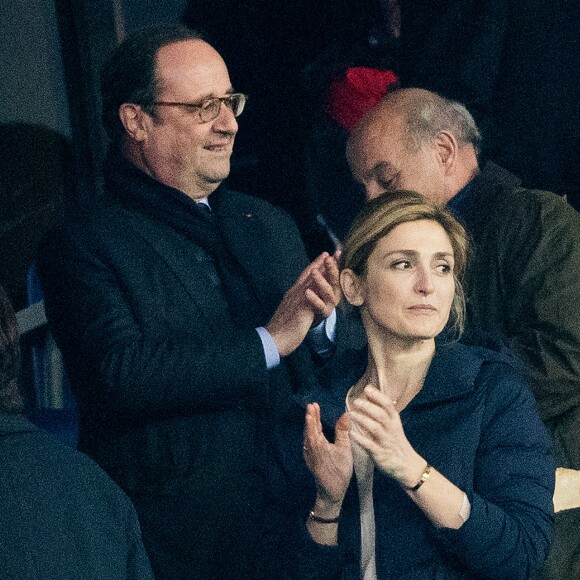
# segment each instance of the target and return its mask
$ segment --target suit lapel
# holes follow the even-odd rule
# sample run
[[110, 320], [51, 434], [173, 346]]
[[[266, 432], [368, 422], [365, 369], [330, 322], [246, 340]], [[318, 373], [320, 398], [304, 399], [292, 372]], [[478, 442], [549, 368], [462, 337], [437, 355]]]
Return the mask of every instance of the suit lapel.
[[265, 233], [264, 228], [259, 219], [249, 206], [235, 203], [225, 203], [220, 207], [219, 222], [219, 227], [229, 251], [233, 254], [251, 282], [252, 286], [263, 306], [264, 312], [272, 313], [278, 305], [283, 294], [282, 288], [288, 287], [294, 282], [286, 280], [288, 272], [281, 262], [282, 256], [274, 256], [269, 241], [265, 239]]
[[168, 225], [160, 221], [140, 213], [136, 214], [119, 206], [118, 210], [119, 218], [124, 227], [130, 226], [136, 235], [146, 242], [160, 257], [174, 273], [197, 306], [206, 316], [210, 324], [217, 326], [228, 326], [232, 323], [228, 315], [228, 307], [221, 290], [217, 288], [219, 281], [210, 258], [201, 248], [185, 238]]

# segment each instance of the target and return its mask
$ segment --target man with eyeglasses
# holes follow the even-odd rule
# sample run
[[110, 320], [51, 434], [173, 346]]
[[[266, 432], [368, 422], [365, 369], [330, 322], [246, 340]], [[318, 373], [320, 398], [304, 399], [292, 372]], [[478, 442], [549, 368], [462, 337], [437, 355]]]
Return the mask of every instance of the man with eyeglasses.
[[260, 462], [268, 436], [289, 406], [293, 390], [306, 389], [315, 379], [316, 366], [333, 351], [332, 327], [338, 295], [335, 257], [324, 254], [309, 265], [295, 226], [283, 212], [258, 199], [228, 190], [221, 182], [228, 177], [233, 144], [247, 96], [233, 90], [226, 66], [219, 54], [194, 31], [173, 27], [158, 27], [136, 33], [119, 45], [102, 72], [103, 122], [113, 141], [104, 165], [105, 196], [74, 214], [42, 247], [38, 261], [49, 322], [62, 353], [78, 403], [80, 418], [80, 448], [96, 459], [130, 496], [139, 514], [144, 540], [157, 578], [252, 578], [252, 562], [261, 509], [261, 487], [254, 469]]

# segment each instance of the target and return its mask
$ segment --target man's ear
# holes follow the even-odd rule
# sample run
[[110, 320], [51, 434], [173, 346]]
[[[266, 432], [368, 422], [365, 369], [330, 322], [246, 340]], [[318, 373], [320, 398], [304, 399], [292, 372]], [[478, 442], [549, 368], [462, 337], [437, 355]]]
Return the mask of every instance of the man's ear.
[[122, 103], [119, 108], [119, 117], [123, 125], [128, 136], [135, 141], [143, 141], [147, 135], [147, 128], [149, 120], [148, 116], [139, 105], [128, 103]]
[[361, 281], [357, 275], [349, 269], [343, 269], [340, 274], [340, 282], [341, 288], [346, 300], [353, 306], [362, 306], [364, 303], [364, 294], [363, 296]]
[[437, 150], [438, 159], [447, 174], [452, 170], [456, 160], [458, 151], [458, 144], [454, 135], [450, 131], [440, 131], [434, 140], [434, 144]]

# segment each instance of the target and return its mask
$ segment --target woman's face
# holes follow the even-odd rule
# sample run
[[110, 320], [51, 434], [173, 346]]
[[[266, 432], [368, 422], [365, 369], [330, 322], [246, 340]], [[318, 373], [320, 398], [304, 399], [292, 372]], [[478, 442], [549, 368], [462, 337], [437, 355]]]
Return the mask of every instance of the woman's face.
[[390, 233], [380, 240], [368, 258], [366, 274], [359, 278], [347, 270], [341, 274], [341, 282], [348, 301], [361, 307], [363, 319], [367, 333], [377, 331], [381, 334], [410, 341], [432, 339], [442, 331], [448, 320], [455, 292], [453, 249], [447, 233], [436, 221], [421, 220], [397, 225]]

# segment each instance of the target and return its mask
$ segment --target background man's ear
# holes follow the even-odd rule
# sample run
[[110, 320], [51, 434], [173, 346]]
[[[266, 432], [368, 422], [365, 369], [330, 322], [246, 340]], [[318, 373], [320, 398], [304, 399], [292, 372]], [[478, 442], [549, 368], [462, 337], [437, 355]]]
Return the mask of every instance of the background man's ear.
[[457, 156], [458, 144], [454, 135], [448, 131], [440, 131], [434, 140], [438, 155], [439, 160], [442, 166], [448, 170], [452, 168]]
[[147, 126], [149, 119], [146, 113], [142, 110], [140, 106], [132, 103], [122, 103], [119, 108], [119, 117], [129, 137], [135, 141], [142, 141], [146, 138], [147, 132]]
[[356, 306], [360, 306], [364, 304], [364, 298], [359, 277], [349, 269], [344, 269], [340, 274], [340, 282], [341, 288], [346, 300], [352, 305]]

